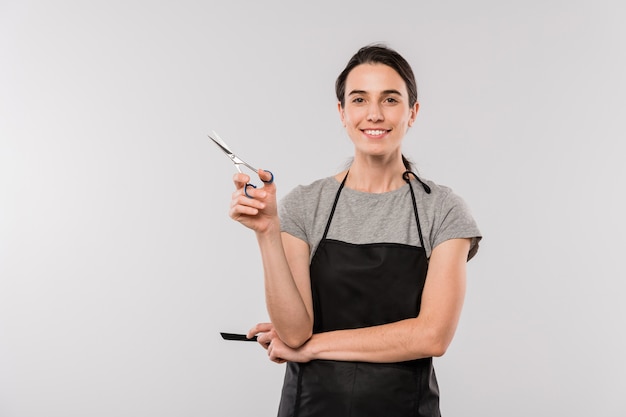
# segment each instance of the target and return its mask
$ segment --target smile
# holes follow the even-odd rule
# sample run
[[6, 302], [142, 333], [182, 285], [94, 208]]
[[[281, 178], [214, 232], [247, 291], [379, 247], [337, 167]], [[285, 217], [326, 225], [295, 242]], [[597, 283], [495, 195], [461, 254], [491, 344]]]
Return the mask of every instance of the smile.
[[363, 130], [364, 133], [368, 135], [375, 136], [379, 136], [384, 134], [387, 133], [387, 130], [378, 129], [374, 130], [373, 130], [367, 129], [369, 130]]

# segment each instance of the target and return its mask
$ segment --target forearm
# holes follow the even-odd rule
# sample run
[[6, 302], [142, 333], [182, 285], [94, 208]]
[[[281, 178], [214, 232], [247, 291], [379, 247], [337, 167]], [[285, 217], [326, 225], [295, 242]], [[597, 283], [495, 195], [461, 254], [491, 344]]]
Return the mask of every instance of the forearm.
[[430, 325], [423, 319], [418, 317], [388, 324], [364, 328], [333, 331], [314, 335], [302, 348], [309, 359], [320, 359], [345, 361], [388, 362], [398, 362], [443, 355], [452, 339], [454, 329], [440, 329]]
[[312, 333], [312, 312], [308, 311], [304, 300], [294, 278], [287, 259], [279, 229], [278, 223], [272, 230], [262, 234], [257, 234], [257, 240], [260, 248], [263, 264], [266, 304], [269, 316], [277, 334], [288, 345], [292, 347], [299, 347], [309, 339]]

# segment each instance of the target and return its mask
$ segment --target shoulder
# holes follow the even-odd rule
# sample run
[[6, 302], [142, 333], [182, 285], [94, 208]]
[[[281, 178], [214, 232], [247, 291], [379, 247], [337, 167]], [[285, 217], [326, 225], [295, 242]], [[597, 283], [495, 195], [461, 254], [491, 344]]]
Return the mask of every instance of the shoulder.
[[457, 194], [453, 188], [447, 185], [440, 183], [428, 178], [420, 177], [421, 182], [422, 182], [428, 186], [430, 192], [428, 193], [423, 190], [423, 187], [417, 180], [413, 179], [412, 183], [416, 185], [425, 197], [428, 196], [431, 200], [439, 202], [452, 202], [450, 203], [458, 202], [462, 203], [465, 200], [458, 194]]
[[422, 180], [430, 187], [431, 193], [427, 194], [420, 185], [422, 196], [420, 202], [430, 222], [430, 235], [433, 248], [439, 244], [449, 239], [458, 238], [471, 238], [472, 242], [469, 257], [472, 258], [475, 254], [478, 248], [478, 244], [482, 237], [480, 230], [473, 216], [470, 208], [466, 201], [449, 186], [439, 184], [429, 180]]
[[290, 191], [280, 200], [279, 211], [282, 217], [290, 216], [291, 217], [307, 217], [315, 214], [320, 206], [327, 205], [333, 198], [339, 186], [339, 184], [334, 177], [326, 177], [305, 185], [299, 185], [295, 187]]
[[330, 210], [331, 205], [339, 185], [333, 177], [327, 177], [315, 181], [309, 184], [296, 186], [281, 199], [279, 206], [279, 215], [281, 222], [281, 230], [308, 242], [311, 246], [316, 240], [316, 226], [320, 220], [327, 216], [327, 210]]
[[431, 207], [434, 209], [440, 208], [444, 205], [462, 203], [463, 201], [461, 197], [455, 193], [451, 187], [441, 184], [429, 179], [420, 178], [422, 182], [428, 186], [428, 191], [426, 191], [422, 185], [416, 180], [412, 180], [416, 194], [421, 200], [424, 205]]

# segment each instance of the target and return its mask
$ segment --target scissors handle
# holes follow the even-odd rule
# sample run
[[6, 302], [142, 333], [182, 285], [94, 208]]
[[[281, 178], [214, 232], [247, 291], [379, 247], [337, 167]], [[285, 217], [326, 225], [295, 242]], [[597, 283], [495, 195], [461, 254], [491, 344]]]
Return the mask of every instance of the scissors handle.
[[272, 172], [267, 170], [263, 170], [266, 172], [270, 173], [271, 177], [268, 181], [261, 179], [262, 182], [266, 184], [270, 184], [273, 183], [274, 179], [274, 176]]
[[[255, 185], [250, 183], [246, 183], [244, 187], [244, 194], [249, 198], [255, 198], [248, 194], [247, 189], [249, 187], [255, 188], [256, 190], [257, 186]], [[274, 176], [272, 172], [271, 171], [263, 170], [266, 172], [270, 173], [271, 177], [270, 180], [265, 180], [261, 179], [262, 182], [266, 184], [271, 184], [274, 180]]]

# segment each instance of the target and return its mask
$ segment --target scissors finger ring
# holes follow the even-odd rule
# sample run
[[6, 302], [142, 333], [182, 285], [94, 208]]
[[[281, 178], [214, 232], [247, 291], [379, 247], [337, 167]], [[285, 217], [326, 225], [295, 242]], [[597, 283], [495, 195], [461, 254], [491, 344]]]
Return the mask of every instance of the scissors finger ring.
[[[250, 183], [246, 183], [244, 187], [244, 194], [249, 198], [255, 198], [248, 194], [247, 189], [249, 187], [255, 188], [256, 190], [257, 186], [255, 185]], [[262, 182], [266, 184], [271, 184], [274, 180], [274, 176], [272, 172], [271, 171], [263, 170], [266, 172], [270, 173], [271, 177], [268, 181], [261, 179]]]
[[247, 189], [248, 187], [257, 188], [254, 184], [248, 183], [246, 183], [243, 188], [244, 193], [246, 197], [251, 198], [255, 198], [248, 194]]
[[270, 184], [273, 183], [274, 179], [274, 176], [272, 172], [267, 170], [263, 170], [271, 175], [271, 177], [268, 181], [261, 179], [262, 182], [266, 184]]

